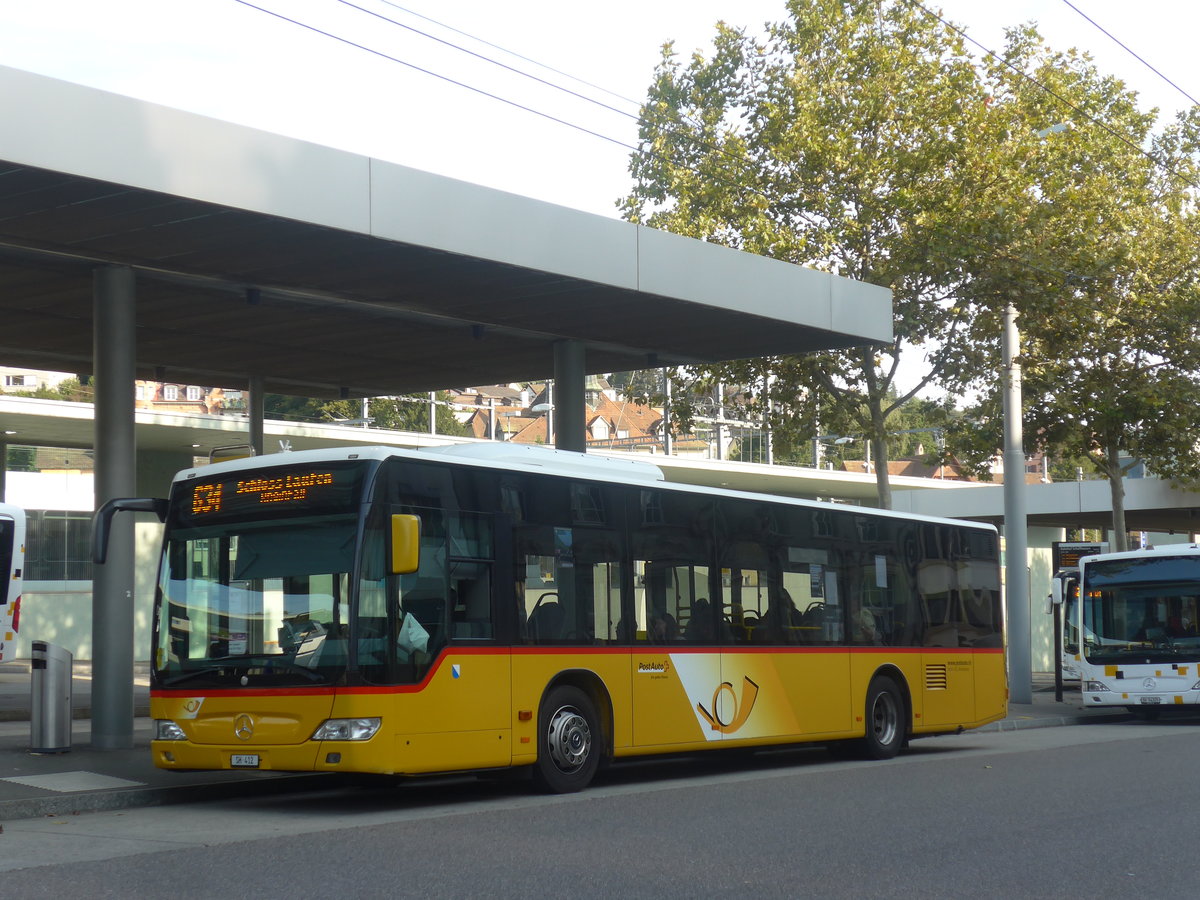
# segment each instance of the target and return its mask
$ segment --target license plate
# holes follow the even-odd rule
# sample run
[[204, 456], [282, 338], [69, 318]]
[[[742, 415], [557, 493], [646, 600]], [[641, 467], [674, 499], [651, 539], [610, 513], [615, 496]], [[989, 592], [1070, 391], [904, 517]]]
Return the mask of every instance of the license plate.
[[231, 766], [237, 768], [257, 768], [260, 764], [260, 758], [258, 754], [233, 754], [231, 757]]
[[1140, 698], [1140, 703], [1144, 705], [1156, 705], [1162, 703], [1161, 697], [1153, 696], [1148, 696]]

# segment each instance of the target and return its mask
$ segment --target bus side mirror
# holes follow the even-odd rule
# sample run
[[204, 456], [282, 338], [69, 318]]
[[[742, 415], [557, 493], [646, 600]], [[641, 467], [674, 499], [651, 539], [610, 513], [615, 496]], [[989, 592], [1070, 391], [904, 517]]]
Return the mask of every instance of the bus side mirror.
[[1051, 581], [1051, 595], [1050, 593], [1051, 613], [1054, 608], [1062, 605], [1063, 599], [1063, 587], [1061, 581], [1056, 578]]
[[119, 512], [125, 511], [142, 512], [153, 512], [161, 523], [165, 523], [168, 509], [168, 500], [160, 498], [115, 498], [104, 503], [93, 515], [92, 547], [93, 551], [93, 563], [100, 565], [106, 562], [112, 518]]
[[396, 574], [409, 574], [417, 571], [419, 564], [420, 518], [414, 515], [394, 514], [391, 518], [391, 573]]

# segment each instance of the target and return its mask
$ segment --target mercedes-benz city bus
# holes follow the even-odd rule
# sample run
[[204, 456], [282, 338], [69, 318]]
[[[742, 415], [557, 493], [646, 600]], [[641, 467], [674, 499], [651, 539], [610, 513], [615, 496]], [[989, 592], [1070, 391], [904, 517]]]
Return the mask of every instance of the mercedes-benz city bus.
[[1164, 708], [1187, 707], [1200, 702], [1200, 544], [1180, 544], [1153, 549], [1099, 554], [1080, 558], [1077, 572], [1061, 573], [1052, 584], [1052, 600], [1064, 608], [1063, 649], [1064, 668], [1079, 676], [1083, 700], [1087, 706], [1120, 706], [1152, 718]]
[[25, 512], [16, 506], [0, 503], [0, 585], [0, 662], [11, 659], [15, 652], [16, 636], [19, 624], [25, 544]]
[[587, 785], [602, 760], [726, 747], [752, 748], [801, 742], [852, 743], [870, 758], [890, 758], [913, 736], [956, 732], [1003, 718], [1007, 699], [996, 531], [990, 526], [668, 483], [656, 465], [542, 448], [489, 444], [416, 451], [374, 447], [281, 454], [187, 469], [175, 477], [168, 501], [113, 500], [96, 514], [96, 553], [103, 558], [109, 519], [119, 509], [156, 510], [166, 521], [154, 616], [151, 679], [154, 762], [166, 769], [233, 769], [420, 774], [528, 767], [541, 788], [564, 793]]

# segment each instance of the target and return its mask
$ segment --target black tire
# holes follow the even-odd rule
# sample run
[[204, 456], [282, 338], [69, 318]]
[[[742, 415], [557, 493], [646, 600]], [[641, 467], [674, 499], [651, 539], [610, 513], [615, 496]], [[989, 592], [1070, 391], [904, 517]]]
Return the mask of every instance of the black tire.
[[552, 689], [544, 698], [539, 711], [538, 724], [538, 757], [533, 771], [534, 783], [541, 790], [551, 793], [565, 793], [578, 792], [589, 784], [596, 773], [602, 753], [602, 737], [595, 708], [589, 697], [578, 688], [563, 685]]
[[903, 694], [896, 682], [888, 676], [877, 676], [870, 684], [867, 694], [865, 708], [865, 734], [861, 746], [863, 756], [868, 759], [877, 760], [891, 759], [897, 755], [904, 744], [907, 736], [907, 705]]

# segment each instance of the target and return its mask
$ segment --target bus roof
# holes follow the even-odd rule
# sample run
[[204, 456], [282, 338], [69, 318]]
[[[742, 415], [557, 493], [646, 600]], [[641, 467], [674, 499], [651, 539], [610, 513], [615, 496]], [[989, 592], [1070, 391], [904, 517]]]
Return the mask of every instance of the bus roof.
[[869, 507], [860, 507], [792, 497], [667, 481], [661, 468], [649, 461], [633, 458], [626, 460], [546, 447], [495, 442], [414, 449], [379, 446], [329, 448], [270, 454], [185, 469], [175, 476], [174, 483], [244, 471], [252, 471], [280, 466], [347, 460], [406, 458], [412, 460], [575, 478], [634, 486], [654, 485], [673, 491], [761, 501], [821, 509], [834, 508], [864, 512], [885, 517], [951, 525], [996, 533], [995, 526], [974, 521], [928, 516]]
[[1080, 569], [1099, 561], [1112, 561], [1116, 560], [1148, 558], [1152, 559], [1173, 556], [1193, 556], [1200, 555], [1200, 543], [1191, 542], [1187, 543], [1171, 544], [1150, 548], [1088, 555], [1080, 558]]

